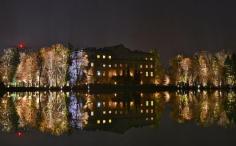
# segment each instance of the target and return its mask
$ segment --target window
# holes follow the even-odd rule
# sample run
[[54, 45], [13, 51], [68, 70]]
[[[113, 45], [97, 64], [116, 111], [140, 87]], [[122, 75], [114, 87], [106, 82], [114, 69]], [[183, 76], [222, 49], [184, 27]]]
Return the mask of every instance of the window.
[[153, 59], [154, 58], [150, 58], [151, 62]]
[[103, 67], [106, 67], [106, 64], [103, 64]]
[[154, 103], [155, 102], [151, 101], [151, 106], [155, 105], [154, 104]]
[[153, 65], [150, 65], [150, 68], [153, 68]]
[[145, 59], [146, 60], [148, 60], [147, 56]]
[[103, 55], [103, 59], [107, 58], [105, 57], [107, 56]]
[[153, 72], [150, 72], [150, 76], [153, 77]]
[[99, 120], [97, 120], [97, 124], [100, 124], [102, 122]]
[[101, 76], [101, 72], [99, 71], [97, 71], [97, 76]]
[[122, 64], [120, 64], [120, 67], [122, 67]]
[[97, 59], [100, 59], [100, 55], [97, 55]]
[[148, 72], [145, 72], [145, 76], [148, 77]]
[[111, 56], [109, 54], [108, 58], [111, 59]]
[[111, 64], [109, 64], [109, 68], [111, 68]]
[[97, 104], [97, 107], [101, 107], [101, 103], [99, 101]]
[[106, 113], [106, 111], [103, 111], [104, 116]]
[[141, 108], [140, 112], [143, 113], [143, 110]]
[[148, 65], [147, 65], [144, 67], [148, 68]]
[[143, 68], [142, 64], [141, 66], [140, 64], [140, 68]]
[[151, 113], [155, 112], [153, 110], [153, 109], [151, 109]]
[[146, 106], [149, 106], [149, 101], [146, 101]]
[[106, 76], [106, 72], [104, 70], [103, 75], [104, 76]]
[[112, 123], [112, 121], [113, 120], [109, 119], [109, 123]]
[[106, 122], [106, 120], [103, 120], [103, 124], [107, 123]]
[[93, 61], [92, 63], [91, 61], [90, 66], [93, 67], [94, 65]]
[[94, 116], [94, 112], [92, 110], [90, 114], [92, 116]]

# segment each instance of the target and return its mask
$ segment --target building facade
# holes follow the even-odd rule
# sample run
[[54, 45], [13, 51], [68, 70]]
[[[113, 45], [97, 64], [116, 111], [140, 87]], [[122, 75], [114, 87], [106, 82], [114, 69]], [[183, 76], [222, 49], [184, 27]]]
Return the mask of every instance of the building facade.
[[122, 45], [117, 45], [117, 46], [101, 48], [86, 48], [82, 51], [86, 52], [87, 56], [89, 62], [87, 70], [88, 79], [88, 83], [103, 84], [124, 84], [129, 81], [129, 83], [134, 82], [138, 84], [155, 84], [154, 61], [154, 54], [150, 53], [138, 51], [132, 51]]

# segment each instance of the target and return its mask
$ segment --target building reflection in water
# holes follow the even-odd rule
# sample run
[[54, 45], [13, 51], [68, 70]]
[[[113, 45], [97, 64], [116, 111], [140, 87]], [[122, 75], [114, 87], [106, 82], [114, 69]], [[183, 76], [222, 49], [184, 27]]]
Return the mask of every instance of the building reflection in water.
[[223, 92], [221, 91], [201, 92], [187, 91], [189, 92], [180, 91], [172, 93], [164, 92], [148, 93], [130, 92], [99, 94], [92, 94], [68, 92], [69, 93], [59, 92], [26, 92], [8, 93], [1, 97], [0, 106], [0, 127], [2, 131], [11, 132], [22, 130], [26, 131], [32, 129], [36, 129], [42, 132], [54, 135], [60, 135], [70, 133], [75, 130], [103, 130], [113, 132], [123, 133], [132, 127], [155, 126], [159, 126], [161, 115], [164, 108], [167, 103], [171, 106], [171, 116], [179, 123], [193, 122], [201, 126], [205, 126], [216, 125], [224, 127], [230, 127], [234, 125], [236, 121], [236, 93], [232, 91]]
[[74, 130], [105, 130], [107, 131], [123, 133], [130, 128], [135, 127], [140, 127], [150, 125], [154, 125], [158, 126], [162, 110], [164, 109], [164, 98], [161, 98], [165, 93], [136, 93], [130, 92], [102, 94], [93, 94], [54, 92], [17, 92], [15, 93], [7, 93], [1, 98], [0, 107], [0, 127], [2, 131], [11, 132], [11, 131], [35, 129], [45, 133], [49, 133], [53, 135], [60, 135], [72, 132]]

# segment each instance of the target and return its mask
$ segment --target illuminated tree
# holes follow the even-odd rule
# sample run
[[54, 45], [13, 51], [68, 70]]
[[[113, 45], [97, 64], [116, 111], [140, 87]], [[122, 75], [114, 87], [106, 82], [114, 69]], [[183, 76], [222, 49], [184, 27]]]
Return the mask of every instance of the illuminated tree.
[[68, 64], [68, 56], [69, 56], [67, 48], [60, 44], [55, 44], [57, 45], [52, 45], [52, 47], [48, 48], [44, 48], [40, 49], [40, 53], [42, 58], [42, 71], [40, 79], [40, 82], [45, 85], [54, 86], [64, 86], [66, 83], [66, 79]]
[[38, 65], [36, 53], [27, 54], [25, 53], [20, 53], [20, 63], [17, 69], [16, 74], [16, 80], [18, 83], [22, 83], [27, 86], [37, 83], [38, 71]]
[[80, 51], [76, 51], [72, 52], [71, 57], [71, 66], [70, 64], [69, 68], [70, 84], [72, 85], [76, 85], [77, 83], [81, 84], [87, 82], [87, 74], [88, 72], [86, 68], [88, 65], [88, 61], [87, 54], [81, 50]]
[[2, 82], [6, 85], [8, 85], [13, 82], [14, 78], [18, 63], [19, 63], [19, 53], [17, 49], [13, 48], [8, 48], [10, 49], [4, 49], [3, 54], [0, 59], [0, 67], [1, 65], [0, 72], [0, 77]]

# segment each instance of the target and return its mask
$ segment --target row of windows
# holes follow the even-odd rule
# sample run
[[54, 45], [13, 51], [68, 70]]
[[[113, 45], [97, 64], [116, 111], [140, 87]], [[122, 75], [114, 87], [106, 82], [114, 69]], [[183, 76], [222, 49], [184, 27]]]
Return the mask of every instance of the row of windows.
[[[150, 110], [146, 109], [145, 112], [145, 113], [149, 114], [147, 113], [154, 113], [154, 110], [152, 109]], [[142, 109], [141, 108], [140, 113], [144, 113], [144, 110]]]
[[[146, 71], [145, 74], [146, 77], [154, 77], [154, 73], [152, 72], [150, 72]], [[97, 76], [106, 76], [106, 72], [105, 71], [101, 72], [103, 71], [97, 71]], [[113, 76], [117, 76], [117, 72], [115, 72], [117, 71], [113, 72]], [[119, 75], [122, 76], [123, 74], [122, 70]], [[130, 76], [133, 76], [134, 75], [131, 71], [130, 74]], [[140, 72], [141, 76], [143, 73], [144, 72]]]
[[[123, 103], [121, 102], [108, 102], [107, 104], [110, 106], [114, 105], [115, 106], [119, 105], [122, 109], [123, 105]], [[154, 101], [152, 100], [150, 101], [148, 100], [145, 101], [145, 105], [146, 107], [150, 106], [154, 106]], [[102, 101], [104, 102], [97, 102], [97, 108], [100, 108], [101, 106], [105, 107], [106, 106], [106, 102]], [[129, 102], [130, 106], [134, 106], [134, 102], [132, 101]], [[115, 95], [116, 96], [117, 96], [116, 92]], [[143, 106], [143, 104], [140, 105]], [[108, 112], [111, 113], [111, 111]]]
[[146, 65], [148, 64], [144, 65], [141, 65], [139, 66], [141, 69], [145, 67], [146, 68], [153, 68], [153, 67], [152, 63], [151, 65]]
[[102, 124], [100, 123], [105, 124], [108, 122], [108, 123], [112, 123], [112, 120], [111, 119], [107, 120], [103, 119], [105, 120], [97, 120], [97, 124]]
[[[153, 67], [152, 63], [151, 65], [149, 65], [145, 64], [147, 65], [141, 65], [138, 67], [143, 68], [145, 67], [146, 68], [153, 68]], [[124, 67], [122, 66], [127, 67], [129, 66], [127, 64], [123, 65], [125, 64], [114, 64], [114, 66], [115, 68], [119, 66], [120, 67]], [[113, 66], [110, 64], [106, 65], [108, 64], [102, 64], [102, 67], [107, 67], [111, 68]], [[91, 67], [94, 67], [94, 63], [92, 61], [90, 64]]]
[[[103, 55], [97, 54], [96, 58], [97, 56], [97, 59], [103, 58], [101, 59], [107, 59], [105, 58], [111, 59], [111, 55]], [[152, 57], [148, 58], [149, 57], [145, 57], [145, 60], [149, 60], [152, 61], [154, 59]]]
[[105, 58], [111, 59], [111, 55], [105, 56], [107, 55], [99, 55], [98, 53], [97, 58], [98, 59], [102, 58], [103, 59], [107, 59]]

